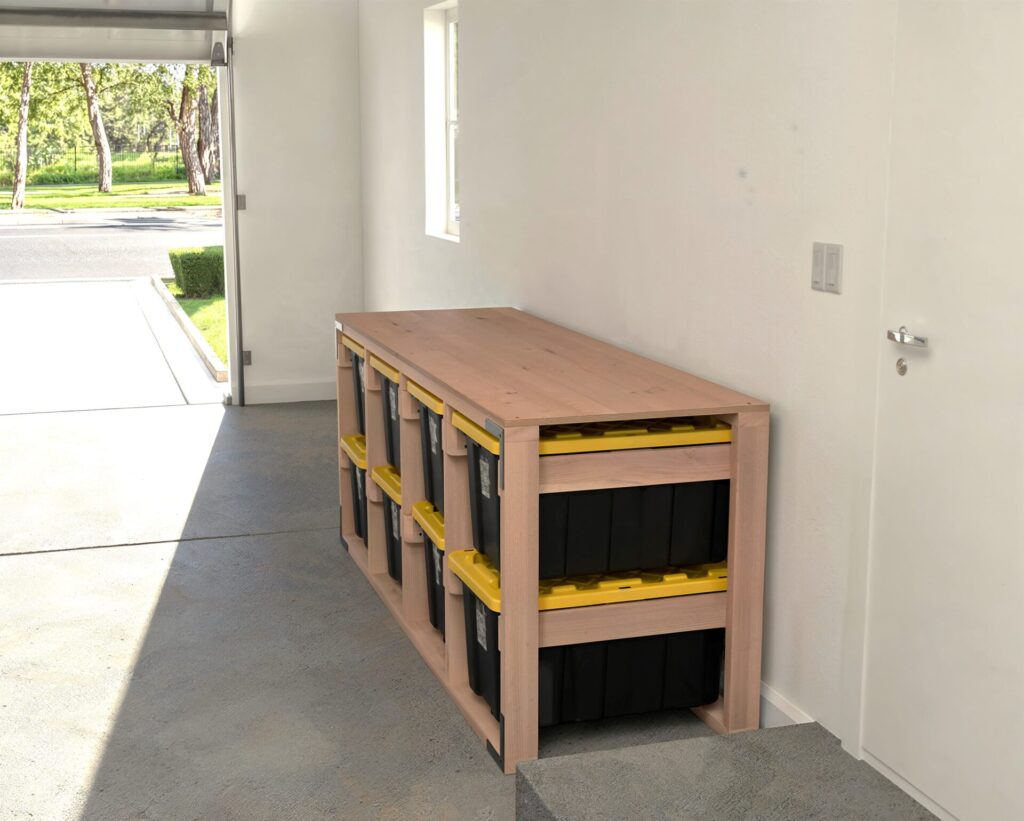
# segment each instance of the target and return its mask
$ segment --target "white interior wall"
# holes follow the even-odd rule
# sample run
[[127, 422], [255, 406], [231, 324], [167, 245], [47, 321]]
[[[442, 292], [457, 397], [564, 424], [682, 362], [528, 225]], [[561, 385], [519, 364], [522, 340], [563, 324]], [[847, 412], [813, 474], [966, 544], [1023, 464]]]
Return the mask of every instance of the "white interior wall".
[[244, 348], [252, 351], [253, 365], [244, 369], [247, 403], [333, 398], [335, 394], [333, 317], [336, 312], [358, 310], [363, 307], [361, 246], [359, 124], [358, 0], [291, 0], [287, 3], [234, 0], [233, 19], [238, 192], [247, 196], [247, 210], [239, 214]]
[[[764, 679], [778, 702], [795, 715], [808, 714], [839, 735], [859, 718], [844, 707], [844, 617], [849, 569], [862, 574], [867, 540], [895, 10], [891, 2], [846, 3], [647, 0], [627, 5], [613, 0], [518, 0], [514, 3], [460, 2], [462, 242], [455, 244], [425, 236], [423, 219], [422, 0], [363, 0], [360, 7], [362, 79], [365, 288], [369, 310], [508, 303], [773, 402]], [[845, 245], [844, 294], [837, 296], [810, 291], [811, 244], [818, 239]], [[863, 590], [857, 590], [850, 606], [861, 609]]]

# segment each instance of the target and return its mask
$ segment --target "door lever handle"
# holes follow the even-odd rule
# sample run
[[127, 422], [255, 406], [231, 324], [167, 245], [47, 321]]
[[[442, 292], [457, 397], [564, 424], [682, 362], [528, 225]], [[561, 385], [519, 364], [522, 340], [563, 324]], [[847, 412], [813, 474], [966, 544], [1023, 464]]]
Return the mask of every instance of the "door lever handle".
[[902, 344], [911, 346], [924, 348], [928, 347], [928, 341], [927, 337], [915, 336], [908, 330], [906, 326], [902, 326], [897, 330], [887, 330], [887, 338], [892, 341]]

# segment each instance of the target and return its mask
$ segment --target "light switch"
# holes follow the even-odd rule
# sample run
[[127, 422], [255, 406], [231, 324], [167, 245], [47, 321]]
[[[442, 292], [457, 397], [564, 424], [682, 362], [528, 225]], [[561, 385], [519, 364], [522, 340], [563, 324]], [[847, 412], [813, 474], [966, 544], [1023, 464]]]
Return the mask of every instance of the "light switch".
[[840, 294], [842, 285], [842, 268], [843, 246], [838, 244], [820, 243], [815, 242], [813, 246], [812, 261], [812, 289], [831, 293]]
[[824, 290], [824, 273], [825, 243], [813, 243], [812, 262], [812, 289], [817, 290]]
[[840, 245], [830, 245], [826, 247], [825, 256], [825, 290], [830, 293], [841, 294], [842, 276], [842, 263], [843, 247]]

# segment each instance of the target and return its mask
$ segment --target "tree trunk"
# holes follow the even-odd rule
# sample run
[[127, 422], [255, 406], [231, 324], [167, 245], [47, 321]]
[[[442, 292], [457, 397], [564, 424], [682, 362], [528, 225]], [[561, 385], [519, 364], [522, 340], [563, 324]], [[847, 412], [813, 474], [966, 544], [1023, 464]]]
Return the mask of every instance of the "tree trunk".
[[193, 91], [193, 77], [188, 73], [194, 68], [189, 66], [183, 83], [180, 103], [176, 117], [172, 105], [168, 104], [176, 124], [183, 163], [187, 174], [189, 193], [193, 195], [204, 195], [206, 192], [203, 168], [197, 148], [197, 133], [195, 95]]
[[93, 79], [91, 66], [87, 63], [81, 63], [82, 83], [85, 91], [89, 118], [97, 157], [98, 169], [98, 190], [102, 193], [110, 193], [112, 189], [112, 167], [110, 147], [99, 106], [96, 87]]
[[215, 88], [212, 95], [211, 102], [211, 122], [212, 136], [210, 144], [210, 165], [208, 181], [211, 181], [220, 177], [221, 163], [220, 138], [219, 103], [219, 90]]
[[199, 130], [197, 148], [206, 183], [212, 182], [212, 144], [213, 140], [212, 127], [212, 115], [209, 95], [205, 85], [200, 85], [198, 92], [198, 108]]
[[28, 120], [31, 89], [32, 62], [27, 62], [24, 67], [19, 112], [17, 139], [17, 154], [14, 177], [13, 193], [11, 206], [12, 210], [18, 210], [24, 207], [28, 165]]

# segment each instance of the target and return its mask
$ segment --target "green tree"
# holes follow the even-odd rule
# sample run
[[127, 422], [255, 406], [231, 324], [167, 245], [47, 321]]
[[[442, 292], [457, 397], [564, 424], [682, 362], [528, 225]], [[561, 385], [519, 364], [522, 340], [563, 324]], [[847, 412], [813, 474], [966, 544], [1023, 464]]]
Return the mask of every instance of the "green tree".
[[49, 165], [62, 159], [71, 146], [85, 143], [90, 137], [90, 127], [82, 89], [80, 67], [76, 64], [40, 62], [35, 64], [33, 72], [33, 91], [29, 119], [29, 143], [32, 169]]
[[114, 147], [125, 148], [144, 143], [150, 150], [156, 145], [167, 142], [173, 137], [171, 120], [167, 116], [164, 103], [166, 89], [158, 77], [158, 66], [142, 64], [111, 64], [104, 67], [103, 81], [99, 88], [109, 140]]
[[200, 82], [200, 67], [196, 65], [188, 65], [181, 67], [159, 66], [154, 75], [163, 88], [165, 109], [173, 123], [178, 136], [179, 145], [188, 183], [189, 193], [195, 195], [205, 195], [205, 177], [197, 148], [197, 99]]

